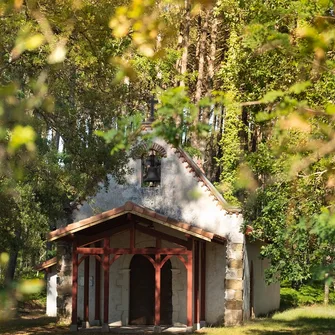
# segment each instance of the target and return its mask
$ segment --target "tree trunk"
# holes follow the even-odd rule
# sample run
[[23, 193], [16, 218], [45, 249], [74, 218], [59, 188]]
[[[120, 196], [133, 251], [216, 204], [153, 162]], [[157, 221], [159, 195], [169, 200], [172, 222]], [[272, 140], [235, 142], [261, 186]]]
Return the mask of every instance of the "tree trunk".
[[214, 17], [211, 23], [211, 31], [210, 38], [211, 36], [210, 50], [208, 60], [208, 88], [209, 90], [213, 89], [214, 85], [214, 79], [215, 65], [217, 46], [217, 36], [218, 20], [214, 13], [214, 12], [213, 8], [210, 13], [210, 17]]
[[185, 0], [184, 5], [185, 3], [185, 12], [183, 20], [183, 25], [182, 32], [180, 36], [180, 43], [183, 51], [182, 54], [180, 65], [180, 73], [182, 76], [182, 78], [180, 82], [180, 86], [185, 86], [184, 74], [185, 75], [187, 71], [188, 56], [189, 40], [189, 39], [191, 20], [190, 16], [191, 6], [190, 0]]
[[[206, 41], [208, 30], [208, 18], [209, 12], [207, 9], [201, 17], [201, 13], [200, 15], [200, 27], [199, 48], [199, 52], [198, 75], [196, 87], [195, 97], [195, 101], [196, 103], [201, 99], [202, 95], [205, 75], [205, 62], [207, 46], [207, 41]], [[201, 113], [199, 109], [199, 119], [201, 119]]]
[[17, 263], [18, 251], [15, 247], [15, 250], [11, 250], [10, 255], [9, 261], [7, 267], [5, 277], [5, 283], [6, 287], [10, 287], [13, 282], [15, 274], [16, 267]]
[[327, 272], [325, 275], [324, 293], [324, 305], [328, 305], [329, 299], [329, 285], [328, 278], [329, 274]]

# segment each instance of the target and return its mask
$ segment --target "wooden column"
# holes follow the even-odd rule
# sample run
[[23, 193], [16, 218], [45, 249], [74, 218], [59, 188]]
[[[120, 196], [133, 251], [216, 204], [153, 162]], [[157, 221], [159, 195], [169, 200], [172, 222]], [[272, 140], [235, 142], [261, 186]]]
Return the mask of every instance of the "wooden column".
[[187, 326], [192, 326], [192, 315], [193, 295], [193, 259], [192, 250], [189, 250], [187, 254]]
[[161, 297], [161, 271], [160, 262], [161, 262], [160, 258], [160, 254], [157, 253], [155, 256], [155, 322], [154, 322], [156, 326], [160, 325], [160, 315]]
[[195, 241], [194, 244], [194, 303], [194, 321], [197, 325], [200, 324], [200, 302], [199, 281], [199, 275], [200, 277], [199, 268], [200, 268], [199, 263], [200, 260], [199, 255], [199, 241]]
[[109, 258], [108, 249], [110, 246], [110, 238], [105, 236], [104, 241], [104, 249], [103, 260], [104, 280], [104, 315], [103, 320], [104, 324], [108, 324], [109, 304]]
[[201, 245], [201, 289], [200, 287], [201, 293], [201, 299], [200, 316], [200, 320], [205, 322], [206, 318], [206, 309], [205, 311], [206, 304], [206, 242], [202, 242]]
[[[97, 258], [96, 260], [95, 258], [95, 319], [96, 321], [100, 320], [100, 304], [101, 286], [100, 288], [101, 280], [101, 265]], [[98, 241], [95, 246], [98, 247], [100, 247], [100, 243]]]
[[78, 285], [78, 261], [77, 246], [75, 241], [73, 241], [72, 262], [72, 325], [76, 327], [77, 327], [77, 305]]
[[84, 271], [84, 313], [83, 312], [84, 317], [84, 321], [87, 322], [89, 321], [89, 271], [90, 257], [89, 255], [85, 258]]

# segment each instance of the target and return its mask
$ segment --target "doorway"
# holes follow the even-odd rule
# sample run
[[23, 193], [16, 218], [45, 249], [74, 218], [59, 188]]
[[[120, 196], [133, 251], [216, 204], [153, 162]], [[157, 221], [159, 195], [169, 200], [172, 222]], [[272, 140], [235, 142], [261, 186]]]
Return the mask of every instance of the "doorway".
[[[154, 324], [155, 296], [155, 271], [154, 267], [146, 257], [142, 255], [134, 255], [130, 264], [130, 289], [129, 324], [134, 325], [150, 325]], [[161, 324], [168, 325], [172, 325], [172, 278], [171, 263], [169, 259], [161, 270]]]

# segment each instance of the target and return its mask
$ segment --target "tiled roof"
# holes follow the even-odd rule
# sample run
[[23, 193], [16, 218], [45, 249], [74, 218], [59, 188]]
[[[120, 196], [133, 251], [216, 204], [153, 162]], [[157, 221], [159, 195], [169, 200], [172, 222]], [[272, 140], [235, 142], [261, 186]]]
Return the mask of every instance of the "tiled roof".
[[242, 211], [239, 208], [230, 206], [223, 197], [208, 179], [198, 166], [188, 154], [181, 148], [174, 149], [175, 150], [182, 162], [187, 164], [187, 169], [188, 167], [191, 174], [192, 172], [197, 179], [199, 183], [200, 183], [207, 188], [217, 205], [220, 206], [229, 213], [238, 214]]
[[122, 206], [74, 223], [68, 225], [51, 232], [48, 235], [48, 240], [53, 241], [96, 225], [128, 213], [141, 217], [174, 229], [208, 241], [212, 241], [214, 234], [205, 230], [160, 214], [152, 210], [129, 201]]
[[57, 262], [57, 257], [54, 257], [36, 266], [35, 269], [38, 271], [44, 270], [56, 264]]

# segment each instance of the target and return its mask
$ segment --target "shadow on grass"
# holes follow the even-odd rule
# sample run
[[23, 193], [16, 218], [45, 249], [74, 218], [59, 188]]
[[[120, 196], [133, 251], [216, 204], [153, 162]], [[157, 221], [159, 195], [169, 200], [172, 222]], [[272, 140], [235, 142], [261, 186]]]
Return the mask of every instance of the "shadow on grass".
[[23, 316], [19, 316], [15, 318], [6, 321], [0, 322], [0, 334], [14, 334], [18, 333], [23, 334], [51, 334], [59, 332], [63, 332], [69, 328], [66, 326], [56, 326], [56, 318], [38, 315], [34, 316], [28, 316], [30, 317]]

